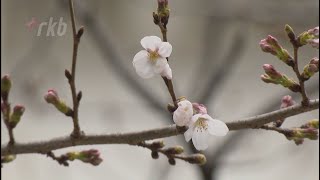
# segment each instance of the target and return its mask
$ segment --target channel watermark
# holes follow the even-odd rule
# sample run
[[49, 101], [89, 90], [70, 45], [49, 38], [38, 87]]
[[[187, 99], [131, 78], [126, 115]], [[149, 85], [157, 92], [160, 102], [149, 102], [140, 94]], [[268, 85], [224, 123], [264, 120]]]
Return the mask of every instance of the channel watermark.
[[49, 36], [53, 37], [58, 36], [62, 36], [66, 34], [67, 28], [67, 23], [64, 22], [64, 18], [62, 17], [58, 18], [60, 19], [55, 19], [52, 17], [50, 17], [48, 21], [39, 22], [36, 18], [33, 17], [31, 20], [26, 23], [26, 26], [29, 31], [33, 31], [36, 30], [36, 36], [45, 36], [49, 37]]

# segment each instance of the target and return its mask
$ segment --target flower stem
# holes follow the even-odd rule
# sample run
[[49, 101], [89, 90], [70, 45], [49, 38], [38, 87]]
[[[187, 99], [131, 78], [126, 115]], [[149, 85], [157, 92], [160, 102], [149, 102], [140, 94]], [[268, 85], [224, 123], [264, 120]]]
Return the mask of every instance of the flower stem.
[[77, 98], [77, 94], [75, 82], [76, 73], [76, 69], [77, 57], [78, 47], [82, 33], [83, 33], [83, 29], [77, 33], [75, 21], [74, 9], [72, 0], [69, 0], [69, 4], [71, 20], [72, 24], [73, 40], [73, 51], [72, 62], [71, 73], [71, 77], [69, 80], [69, 82], [71, 90], [73, 102], [73, 114], [72, 119], [73, 117], [73, 123], [74, 127], [73, 131], [71, 135], [75, 138], [79, 138], [81, 134], [78, 115], [79, 101]]
[[[163, 79], [166, 85], [172, 99], [173, 103], [176, 108], [178, 107], [177, 100], [174, 89], [173, 82], [171, 79], [167, 79], [166, 77], [163, 77]], [[165, 25], [161, 22], [161, 18], [159, 18], [159, 22], [158, 25], [160, 29], [162, 34], [162, 38], [164, 42], [167, 42], [167, 29], [166, 25]], [[167, 61], [169, 61], [169, 58], [167, 58]]]
[[300, 91], [302, 98], [302, 105], [307, 106], [309, 105], [309, 98], [307, 96], [305, 88], [304, 80], [300, 73], [298, 63], [298, 47], [293, 44], [294, 48], [294, 65], [293, 69], [299, 81], [300, 89], [301, 87]]

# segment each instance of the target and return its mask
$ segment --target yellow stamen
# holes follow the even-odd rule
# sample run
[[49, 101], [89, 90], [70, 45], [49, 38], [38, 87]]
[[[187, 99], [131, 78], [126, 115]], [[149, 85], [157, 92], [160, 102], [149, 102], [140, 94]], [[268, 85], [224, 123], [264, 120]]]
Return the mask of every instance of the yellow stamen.
[[160, 56], [158, 53], [158, 49], [157, 49], [154, 51], [153, 51], [149, 49], [147, 49], [148, 53], [149, 59], [151, 62], [155, 63], [156, 61]]
[[200, 131], [207, 130], [208, 129], [208, 125], [206, 121], [208, 120], [204, 118], [200, 118], [196, 121], [195, 126], [196, 128], [197, 126], [197, 131], [200, 130]]

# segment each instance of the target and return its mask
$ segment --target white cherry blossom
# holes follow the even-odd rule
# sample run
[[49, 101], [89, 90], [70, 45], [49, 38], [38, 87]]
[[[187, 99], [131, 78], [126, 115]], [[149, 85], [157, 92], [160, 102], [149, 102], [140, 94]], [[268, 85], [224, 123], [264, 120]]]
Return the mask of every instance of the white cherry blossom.
[[155, 36], [146, 36], [140, 42], [144, 50], [139, 51], [134, 57], [133, 60], [133, 65], [138, 75], [142, 77], [143, 78], [150, 78], [157, 74], [161, 74], [160, 75], [169, 79], [172, 79], [172, 71], [168, 63], [166, 58], [169, 57], [172, 51], [172, 46], [170, 43], [166, 42], [162, 42], [162, 41], [159, 37]]
[[191, 140], [191, 138], [194, 145], [197, 150], [204, 150], [208, 148], [208, 140], [210, 135], [221, 136], [225, 136], [228, 132], [229, 130], [225, 123], [219, 120], [215, 119], [214, 119], [207, 114], [197, 114], [193, 116], [189, 125], [189, 129], [184, 133], [185, 139], [187, 142]]
[[190, 122], [193, 115], [193, 106], [191, 102], [187, 100], [183, 100], [178, 103], [178, 108], [174, 111], [173, 118], [174, 121], [177, 126], [187, 126]]

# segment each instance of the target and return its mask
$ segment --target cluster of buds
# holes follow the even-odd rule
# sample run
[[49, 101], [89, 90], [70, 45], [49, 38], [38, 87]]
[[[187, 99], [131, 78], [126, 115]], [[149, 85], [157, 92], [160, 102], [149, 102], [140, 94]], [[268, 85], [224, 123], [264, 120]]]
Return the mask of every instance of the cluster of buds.
[[284, 135], [286, 136], [288, 140], [293, 140], [297, 146], [303, 143], [305, 138], [312, 140], [317, 140], [318, 138], [319, 120], [313, 119], [315, 120], [312, 120], [298, 128], [294, 128], [294, 129], [287, 131], [289, 132]]
[[73, 110], [68, 106], [67, 106], [65, 102], [59, 98], [58, 94], [55, 90], [51, 89], [45, 94], [44, 99], [45, 99], [47, 103], [52, 104], [56, 107], [56, 109], [63, 113], [67, 116], [73, 116]]
[[157, 25], [159, 25], [159, 23], [160, 23], [165, 26], [167, 25], [169, 19], [170, 13], [170, 9], [168, 7], [168, 0], [158, 0], [158, 4], [157, 13], [155, 12], [153, 12], [154, 23]]
[[289, 78], [285, 75], [277, 71], [272, 65], [268, 64], [264, 64], [263, 67], [265, 71], [266, 74], [262, 75], [261, 74], [261, 78], [264, 82], [268, 83], [279, 84], [289, 89], [294, 92], [300, 92], [301, 89], [299, 84], [297, 83], [293, 80]]
[[11, 113], [10, 103], [8, 101], [9, 94], [12, 84], [11, 80], [9, 75], [4, 75], [1, 80], [1, 96], [2, 100], [1, 105], [1, 112], [2, 112], [7, 125], [11, 128], [15, 128], [18, 123], [19, 123], [22, 116], [25, 110], [25, 107], [22, 105], [15, 105]]
[[86, 150], [78, 152], [70, 152], [65, 155], [66, 156], [68, 160], [72, 161], [76, 160], [76, 159], [81, 161], [85, 163], [89, 163], [95, 166], [99, 165], [103, 160], [102, 159], [98, 150], [94, 149], [89, 149], [91, 150]]
[[180, 159], [190, 163], [193, 164], [195, 164], [202, 165], [206, 163], [206, 157], [202, 154], [182, 155], [183, 151], [184, 153], [184, 148], [181, 146], [177, 146], [166, 148], [164, 148], [165, 145], [163, 141], [162, 140], [151, 142], [150, 143], [146, 142], [141, 142], [136, 145], [147, 148], [151, 150], [151, 155], [153, 159], [158, 159], [159, 157], [159, 153], [161, 153], [167, 156], [169, 164], [171, 165], [175, 165], [176, 163], [176, 159]]
[[319, 71], [319, 58], [316, 57], [312, 59], [304, 68], [302, 74], [301, 72], [301, 77], [305, 80], [306, 80], [310, 79], [313, 75]]
[[288, 51], [280, 46], [277, 39], [270, 35], [265, 39], [261, 40], [260, 43], [259, 43], [262, 50], [263, 51], [269, 53], [276, 56], [277, 57], [282, 61], [288, 65], [293, 67], [294, 66], [294, 62], [293, 59], [288, 52]]
[[313, 47], [319, 49], [319, 27], [314, 27], [316, 28], [310, 29], [300, 34], [297, 39], [298, 46], [302, 46], [308, 44], [309, 44]]

